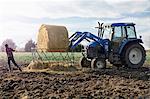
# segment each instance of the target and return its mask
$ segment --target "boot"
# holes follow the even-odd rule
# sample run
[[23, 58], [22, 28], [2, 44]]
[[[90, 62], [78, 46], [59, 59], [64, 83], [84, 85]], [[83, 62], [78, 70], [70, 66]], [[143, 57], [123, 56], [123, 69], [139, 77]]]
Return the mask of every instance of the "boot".
[[22, 71], [23, 70], [19, 67], [18, 67], [20, 71], [21, 73]]

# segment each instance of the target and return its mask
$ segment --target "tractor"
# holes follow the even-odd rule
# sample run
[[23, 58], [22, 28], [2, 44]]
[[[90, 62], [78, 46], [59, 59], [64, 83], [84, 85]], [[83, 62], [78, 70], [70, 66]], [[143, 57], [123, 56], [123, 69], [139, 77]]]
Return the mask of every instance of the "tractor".
[[146, 52], [143, 46], [142, 45], [143, 42], [141, 38], [142, 38], [141, 35], [138, 39], [137, 36], [135, 26], [135, 24], [133, 23], [115, 23], [109, 24], [99, 23], [98, 21], [98, 27], [96, 27], [98, 30], [98, 35], [95, 35], [89, 32], [77, 32], [72, 35], [69, 39], [70, 39], [70, 45], [69, 45], [71, 49], [74, 49], [78, 44], [84, 40], [86, 40], [89, 42], [84, 53], [79, 62], [80, 66], [85, 67], [90, 67], [94, 69], [98, 69], [105, 68], [106, 66], [107, 61], [111, 63], [113, 65], [118, 67], [123, 66], [134, 69], [139, 68], [143, 65], [146, 59]]

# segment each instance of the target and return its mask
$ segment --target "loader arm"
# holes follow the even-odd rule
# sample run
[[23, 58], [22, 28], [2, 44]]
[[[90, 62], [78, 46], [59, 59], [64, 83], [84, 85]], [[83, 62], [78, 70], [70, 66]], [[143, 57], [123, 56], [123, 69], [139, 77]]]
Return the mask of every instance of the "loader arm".
[[90, 42], [89, 38], [90, 39], [99, 43], [99, 41], [102, 39], [100, 38], [97, 36], [96, 36], [93, 34], [89, 32], [77, 32], [73, 34], [69, 39], [70, 39], [70, 43], [69, 47], [72, 49], [73, 49], [79, 44], [81, 44], [79, 43], [83, 41], [84, 40], [88, 40], [86, 41]]

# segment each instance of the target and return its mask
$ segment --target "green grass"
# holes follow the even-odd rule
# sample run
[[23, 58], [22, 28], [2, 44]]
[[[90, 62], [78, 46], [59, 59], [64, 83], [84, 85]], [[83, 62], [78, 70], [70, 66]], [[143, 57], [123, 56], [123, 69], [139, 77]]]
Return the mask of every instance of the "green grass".
[[[32, 60], [32, 56], [31, 53], [25, 53], [27, 52], [23, 53], [21, 52], [17, 52], [13, 54], [15, 55], [14, 56], [16, 60], [21, 61], [28, 61]], [[7, 58], [7, 56], [5, 52], [1, 52], [0, 55], [0, 59], [6, 60]]]
[[[38, 56], [42, 57], [43, 60], [48, 61], [48, 60], [51, 61], [68, 61], [73, 60], [74, 61], [78, 61], [82, 55], [83, 54], [75, 52], [73, 53], [68, 53], [64, 52], [60, 53], [58, 52], [55, 52], [51, 53], [44, 53], [46, 54], [39, 53], [39, 56], [36, 52], [35, 56], [36, 54], [36, 57], [40, 57]], [[32, 61], [33, 60], [32, 53], [30, 52], [15, 52], [14, 55], [15, 59], [17, 62], [28, 63]], [[0, 60], [8, 61], [7, 60], [7, 56], [5, 52], [0, 52]]]
[[[43, 59], [43, 60], [58, 61], [63, 61], [75, 59], [73, 60], [77, 62], [80, 58], [82, 55], [83, 54], [75, 52], [73, 53], [68, 53], [69, 55], [69, 57], [65, 56], [68, 54], [64, 52], [65, 53], [60, 53], [62, 54], [55, 52], [57, 53], [46, 53], [47, 59], [44, 54], [40, 54], [40, 55]], [[26, 63], [30, 63], [32, 60], [32, 53], [28, 52], [30, 53], [26, 52], [16, 52], [15, 51], [14, 56], [17, 62]], [[5, 52], [0, 52], [0, 60], [2, 60], [7, 61], [7, 57]], [[146, 65], [150, 65], [150, 51], [147, 51], [146, 62], [145, 63]]]
[[146, 58], [146, 62], [144, 63], [150, 65], [150, 51], [147, 51], [146, 56], [147, 54]]

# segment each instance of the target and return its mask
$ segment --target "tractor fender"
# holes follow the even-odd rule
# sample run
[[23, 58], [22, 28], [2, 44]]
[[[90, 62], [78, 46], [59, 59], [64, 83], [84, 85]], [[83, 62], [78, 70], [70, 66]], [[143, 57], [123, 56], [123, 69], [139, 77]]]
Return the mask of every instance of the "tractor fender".
[[140, 39], [127, 39], [123, 41], [120, 46], [119, 53], [121, 55], [125, 47], [132, 43], [135, 43], [133, 44], [138, 43], [142, 43], [144, 42]]

